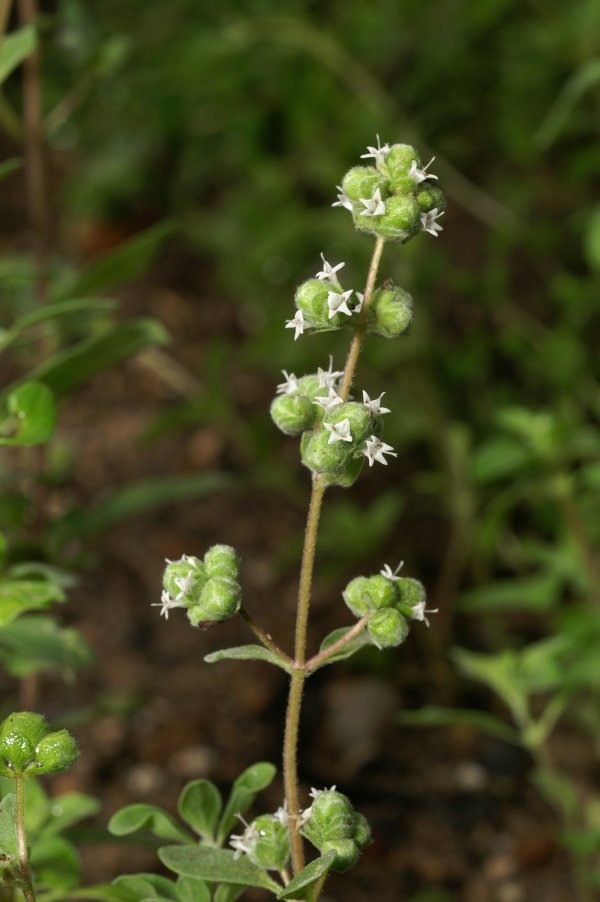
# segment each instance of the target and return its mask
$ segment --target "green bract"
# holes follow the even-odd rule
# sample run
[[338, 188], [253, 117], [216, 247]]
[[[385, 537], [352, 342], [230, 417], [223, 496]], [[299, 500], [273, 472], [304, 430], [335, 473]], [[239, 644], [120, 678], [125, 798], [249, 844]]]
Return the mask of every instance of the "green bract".
[[350, 169], [345, 175], [342, 182], [342, 189], [345, 194], [360, 207], [360, 199], [370, 199], [378, 188], [383, 193], [386, 186], [386, 179], [375, 167], [369, 166], [357, 166]]
[[408, 330], [412, 320], [412, 298], [410, 294], [397, 286], [391, 286], [378, 289], [374, 292], [368, 318], [368, 331], [387, 338], [395, 338]]
[[415, 197], [411, 195], [391, 196], [385, 202], [386, 212], [378, 217], [373, 217], [376, 221], [376, 233], [389, 240], [405, 242], [420, 231], [421, 223], [420, 218], [421, 210]]
[[317, 331], [327, 331], [339, 329], [347, 324], [349, 318], [344, 313], [337, 313], [330, 317], [330, 311], [328, 301], [328, 295], [332, 292], [341, 296], [342, 290], [340, 286], [316, 279], [311, 279], [298, 286], [295, 298], [297, 308], [302, 310], [308, 325]]
[[447, 205], [445, 196], [441, 190], [435, 186], [431, 185], [423, 185], [418, 191], [416, 199], [422, 212], [428, 212], [435, 209], [441, 212], [445, 211]]
[[214, 577], [205, 584], [200, 595], [199, 602], [188, 609], [188, 617], [192, 625], [196, 626], [202, 623], [227, 620], [233, 617], [239, 611], [241, 604], [241, 589], [237, 581], [228, 577]]
[[229, 577], [234, 579], [238, 576], [239, 570], [239, 557], [232, 546], [224, 545], [214, 545], [206, 553], [204, 557], [204, 566], [208, 577]]
[[397, 586], [399, 598], [399, 609], [409, 617], [418, 605], [424, 606], [426, 599], [426, 590], [422, 583], [415, 579], [402, 577], [397, 582]]
[[408, 623], [400, 611], [394, 608], [385, 608], [374, 612], [370, 617], [368, 624], [368, 632], [374, 644], [380, 649], [395, 647], [402, 643], [407, 637], [409, 630]]
[[36, 749], [36, 757], [34, 768], [36, 774], [58, 772], [66, 770], [72, 765], [79, 755], [78, 745], [73, 737], [66, 729], [48, 734], [41, 739]]
[[270, 410], [271, 416], [276, 426], [287, 435], [298, 435], [312, 427], [316, 421], [318, 408], [309, 398], [299, 392], [281, 395], [273, 400]]
[[49, 773], [65, 770], [75, 761], [79, 754], [77, 745], [73, 737], [65, 730], [50, 733], [50, 727], [43, 716], [32, 712], [20, 712], [9, 715], [0, 726], [0, 772], [6, 776], [29, 773]]

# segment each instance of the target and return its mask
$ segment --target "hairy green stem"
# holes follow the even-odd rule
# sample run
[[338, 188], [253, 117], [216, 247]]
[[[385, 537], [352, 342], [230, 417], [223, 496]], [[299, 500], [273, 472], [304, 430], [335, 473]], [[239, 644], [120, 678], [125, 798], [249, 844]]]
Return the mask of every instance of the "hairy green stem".
[[16, 794], [16, 831], [21, 874], [24, 882], [21, 888], [26, 902], [36, 902], [29, 865], [25, 819], [25, 777], [21, 774], [15, 774]]
[[239, 612], [241, 616], [246, 622], [264, 647], [270, 651], [289, 667], [294, 664], [293, 660], [274, 642], [269, 634], [259, 626], [244, 606], [242, 605]]
[[310, 658], [306, 663], [306, 670], [311, 673], [326, 662], [335, 654], [342, 649], [365, 630], [368, 624], [369, 615], [365, 615], [343, 636], [323, 651]]
[[[295, 671], [291, 674], [285, 727], [283, 759], [285, 796], [288, 805], [292, 864], [294, 875], [304, 868], [304, 852], [299, 827], [299, 800], [297, 754], [301, 707], [304, 684], [308, 671], [306, 656], [306, 647], [312, 583], [319, 521], [326, 482], [322, 475], [314, 474], [310, 504], [307, 519], [300, 575], [295, 634]], [[347, 356], [339, 394], [345, 401], [348, 397], [354, 377], [366, 326], [368, 310], [376, 280], [385, 240], [377, 237], [367, 277], [362, 308], [357, 323], [357, 329]]]

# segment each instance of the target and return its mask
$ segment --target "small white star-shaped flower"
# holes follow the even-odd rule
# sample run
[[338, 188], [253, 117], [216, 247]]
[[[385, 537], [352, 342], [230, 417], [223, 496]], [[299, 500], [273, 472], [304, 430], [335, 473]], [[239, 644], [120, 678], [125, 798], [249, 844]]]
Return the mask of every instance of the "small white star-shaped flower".
[[418, 168], [416, 159], [412, 161], [408, 176], [413, 179], [419, 184], [429, 178], [434, 180], [439, 178], [435, 175], [427, 172], [427, 170], [434, 161], [436, 157], [432, 157], [428, 164], [422, 168]]
[[304, 317], [303, 310], [297, 310], [294, 318], [286, 321], [285, 328], [291, 328], [295, 329], [294, 341], [298, 338], [310, 324]]
[[190, 590], [196, 583], [192, 569], [191, 568], [186, 576], [176, 577], [174, 581], [180, 591], [175, 597], [175, 601], [180, 601]]
[[333, 371], [333, 356], [329, 355], [329, 365], [327, 371], [318, 366], [317, 375], [320, 387], [321, 386], [328, 389], [336, 387], [338, 381], [343, 375], [343, 371]]
[[277, 394], [291, 394], [298, 390], [298, 384], [297, 377], [292, 372], [291, 374], [282, 369], [282, 373], [285, 378], [285, 381], [277, 385]]
[[350, 420], [347, 418], [335, 424], [328, 423], [324, 423], [325, 429], [331, 433], [327, 444], [333, 444], [340, 441], [352, 442], [352, 437], [350, 429]]
[[273, 816], [282, 826], [287, 826], [289, 822], [289, 817], [287, 805], [287, 799], [283, 805], [279, 807]]
[[411, 619], [419, 621], [425, 622], [428, 628], [431, 625], [426, 615], [428, 613], [437, 613], [440, 609], [426, 609], [424, 600], [414, 606], [411, 612]]
[[337, 201], [330, 206], [335, 207], [340, 206], [352, 212], [353, 210], [353, 205], [351, 200], [344, 192], [341, 186], [336, 186], [338, 192], [337, 197]]
[[161, 609], [160, 616], [164, 616], [167, 621], [168, 619], [170, 610], [176, 608], [184, 607], [186, 603], [179, 599], [172, 599], [167, 590], [163, 590], [161, 596], [161, 601], [156, 603], [152, 603], [151, 606], [159, 606]]
[[398, 575], [404, 564], [404, 561], [400, 561], [400, 562], [393, 572], [391, 568], [388, 564], [384, 564], [383, 568], [380, 572], [381, 575], [392, 581], [396, 581], [402, 578]]
[[392, 410], [381, 406], [381, 400], [385, 392], [382, 392], [377, 399], [371, 399], [366, 391], [363, 390], [363, 403], [371, 415], [382, 415], [388, 412]]
[[351, 316], [353, 312], [348, 306], [348, 301], [353, 293], [353, 290], [350, 290], [340, 293], [333, 291], [328, 293], [327, 300], [329, 310], [328, 317], [330, 319], [334, 317], [338, 313], [343, 313], [349, 316]]
[[322, 407], [326, 413], [329, 413], [344, 403], [344, 399], [339, 396], [334, 388], [329, 388], [328, 395], [316, 397], [313, 403], [315, 403]]
[[355, 315], [361, 312], [364, 301], [364, 293], [359, 292], [355, 290], [355, 294], [359, 301], [354, 305], [353, 312]]
[[319, 280], [326, 280], [339, 287], [339, 281], [336, 273], [346, 265], [342, 262], [332, 267], [321, 252], [321, 257], [323, 264], [323, 269], [316, 274], [316, 278]]
[[373, 217], [383, 215], [386, 211], [385, 204], [381, 197], [381, 192], [378, 187], [371, 198], [365, 199], [361, 198], [359, 202], [364, 205], [365, 209], [361, 211], [361, 215]]
[[444, 211], [439, 211], [435, 208], [427, 213], [422, 213], [420, 217], [422, 231], [427, 232], [437, 238], [437, 233], [442, 231], [443, 229], [436, 221], [439, 217], [443, 215]]
[[385, 465], [388, 463], [384, 456], [386, 454], [396, 457], [399, 456], [393, 451], [393, 447], [383, 442], [376, 436], [372, 435], [366, 441], [366, 445], [362, 452], [367, 458], [370, 468], [375, 461], [379, 462]]
[[[249, 825], [244, 821], [246, 828], [243, 834], [239, 835], [231, 835], [229, 841], [229, 845], [235, 850], [234, 855], [234, 860], [239, 859], [242, 854], [252, 852], [260, 836], [259, 831], [253, 825]], [[243, 820], [240, 814], [236, 816]]]
[[367, 153], [361, 155], [361, 158], [373, 158], [376, 164], [383, 163], [387, 155], [391, 149], [390, 145], [387, 143], [382, 146], [381, 147], [379, 135], [376, 135], [377, 141], [377, 147], [367, 146]]

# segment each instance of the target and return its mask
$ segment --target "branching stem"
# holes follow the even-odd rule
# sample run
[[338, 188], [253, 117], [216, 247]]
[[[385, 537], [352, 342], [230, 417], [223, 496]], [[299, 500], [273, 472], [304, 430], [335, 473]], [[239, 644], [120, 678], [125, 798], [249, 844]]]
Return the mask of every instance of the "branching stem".
[[290, 666], [294, 663], [292, 659], [274, 642], [269, 634], [259, 626], [244, 606], [242, 605], [239, 612], [241, 616], [246, 622], [264, 647], [266, 648], [283, 661]]

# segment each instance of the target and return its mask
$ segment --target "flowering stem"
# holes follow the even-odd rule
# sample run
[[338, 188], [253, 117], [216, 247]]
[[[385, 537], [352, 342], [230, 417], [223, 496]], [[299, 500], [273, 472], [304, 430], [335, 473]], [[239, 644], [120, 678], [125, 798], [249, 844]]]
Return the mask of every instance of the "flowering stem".
[[[327, 483], [322, 475], [316, 474], [313, 478], [312, 491], [306, 526], [300, 575], [295, 635], [295, 668], [291, 675], [284, 738], [283, 761], [285, 794], [288, 806], [292, 865], [294, 875], [304, 868], [304, 854], [302, 840], [299, 830], [299, 797], [297, 763], [297, 752], [302, 699], [304, 683], [309, 671], [306, 659], [306, 644], [317, 535], [323, 498]], [[357, 325], [357, 329], [347, 356], [340, 392], [341, 397], [347, 400], [354, 376], [362, 344], [368, 310], [378, 272], [385, 239], [377, 237], [368, 273], [363, 302]]]
[[285, 662], [286, 667], [293, 665], [292, 659], [280, 649], [272, 639], [270, 635], [263, 630], [254, 620], [245, 607], [242, 605], [239, 612], [241, 616], [246, 622], [259, 640], [263, 645], [283, 662]]
[[322, 666], [334, 655], [348, 644], [366, 629], [368, 622], [368, 615], [365, 615], [343, 636], [334, 643], [324, 650], [310, 658], [306, 663], [306, 670], [311, 673], [318, 668]]
[[36, 902], [35, 895], [32, 884], [31, 875], [29, 867], [26, 830], [25, 823], [25, 779], [22, 773], [15, 773], [16, 795], [16, 829], [20, 866], [21, 873], [24, 881], [22, 886], [20, 887], [26, 902]]

